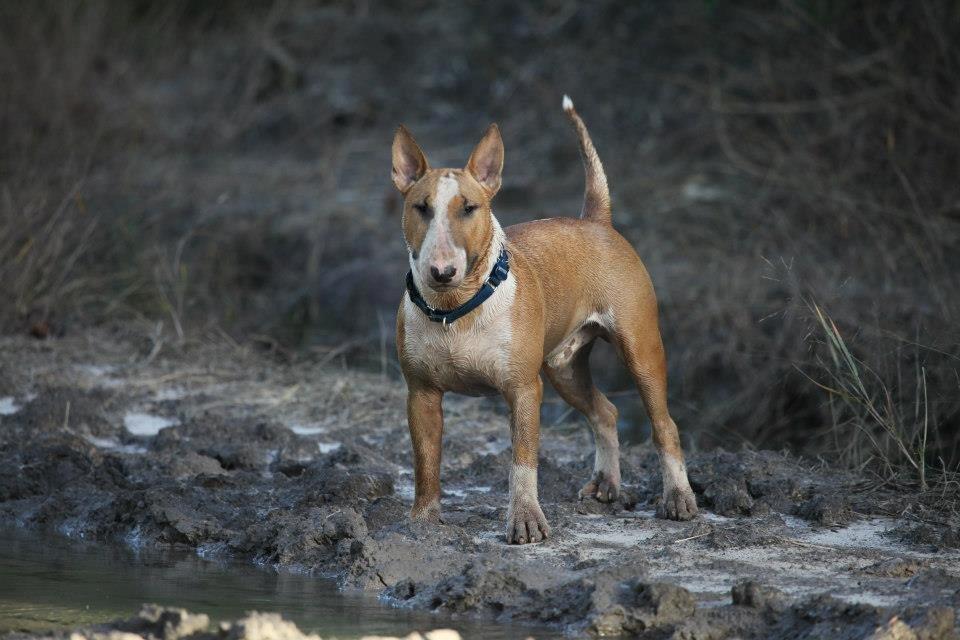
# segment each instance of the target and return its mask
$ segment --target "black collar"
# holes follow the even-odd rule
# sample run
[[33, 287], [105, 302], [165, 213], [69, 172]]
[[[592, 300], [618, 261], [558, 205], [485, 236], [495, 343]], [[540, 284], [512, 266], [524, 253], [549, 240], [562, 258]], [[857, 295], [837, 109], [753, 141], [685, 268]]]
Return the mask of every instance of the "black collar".
[[429, 320], [449, 325], [478, 307], [493, 294], [496, 288], [507, 279], [509, 271], [509, 254], [504, 246], [488, 278], [474, 296], [463, 304], [451, 310], [441, 310], [432, 308], [424, 299], [417, 289], [413, 279], [412, 272], [407, 272], [406, 285], [410, 300], [424, 312]]

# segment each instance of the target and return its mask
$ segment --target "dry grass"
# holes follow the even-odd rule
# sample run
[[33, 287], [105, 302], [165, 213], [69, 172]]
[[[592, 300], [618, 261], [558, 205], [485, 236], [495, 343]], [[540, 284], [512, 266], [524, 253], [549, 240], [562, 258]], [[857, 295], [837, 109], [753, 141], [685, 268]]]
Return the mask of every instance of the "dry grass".
[[[49, 3], [43, 11], [8, 3], [0, 7], [0, 83], [4, 88], [0, 109], [0, 135], [4, 139], [0, 153], [0, 280], [4, 283], [7, 300], [0, 312], [0, 325], [9, 329], [13, 320], [45, 321], [50, 314], [71, 304], [98, 279], [82, 267], [96, 230], [98, 216], [85, 206], [83, 178], [97, 131], [94, 96], [83, 88], [90, 83], [104, 9], [91, 3], [86, 10], [73, 11]], [[45, 46], [56, 41], [57, 47]]]
[[[131, 211], [102, 212], [102, 201], [93, 206], [88, 199], [97, 192], [88, 182], [92, 172], [118, 150], [148, 149], [126, 118], [117, 118], [115, 96], [137, 86], [137, 76], [183, 59], [177, 46], [197, 41], [211, 31], [259, 19], [270, 8], [259, 3], [228, 2], [209, 6], [188, 0], [160, 3], [129, 3], [104, 0], [41, 0], [29, 3], [6, 3], [0, 6], [0, 86], [4, 86], [0, 107], [0, 276], [9, 300], [0, 309], [0, 328], [8, 331], [42, 323], [62, 332], [69, 323], [103, 320], [103, 310], [135, 318], [162, 313], [169, 315], [179, 336], [183, 333], [177, 316], [184, 304], [180, 283], [170, 274], [165, 249], [156, 250], [157, 238], [138, 233], [136, 215]], [[158, 244], [173, 244], [165, 236]]]
[[78, 185], [55, 204], [43, 200], [25, 203], [15, 200], [14, 194], [8, 190], [0, 207], [0, 282], [4, 282], [7, 314], [22, 317], [37, 316], [34, 321], [41, 322], [65, 300], [74, 298], [92, 285], [91, 276], [77, 268], [88, 249], [96, 227], [96, 219], [87, 213], [81, 198]]
[[[960, 34], [960, 7], [950, 3], [779, 3], [776, 8], [718, 2], [709, 18], [678, 11], [672, 28], [651, 36], [665, 49], [678, 32], [703, 42], [708, 53], [682, 55], [651, 74], [659, 80], [662, 139], [640, 163], [656, 167], [630, 196], [652, 204], [656, 221], [626, 232], [641, 248], [660, 291], [673, 380], [680, 381], [681, 425], [699, 425], [693, 436], [702, 447], [739, 439], [764, 448], [784, 445], [862, 465], [873, 454], [880, 470], [890, 471], [866, 430], [843, 428], [858, 412], [837, 414], [836, 396], [824, 395], [801, 374], [833, 359], [827, 351], [839, 349], [804, 300], [820, 300], [843, 333], [846, 353], [861, 371], [875, 372], [860, 399], [883, 393], [884, 422], [915, 428], [914, 412], [926, 415], [928, 439], [923, 457], [914, 447], [886, 459], [922, 475], [926, 465], [956, 469], [960, 461], [960, 402], [958, 382], [960, 297], [953, 294], [960, 267], [955, 249], [960, 236], [960, 147], [957, 90], [960, 80], [960, 56], [953, 48], [930, 44], [950, 42]], [[661, 162], [665, 149], [675, 155]]]
[[[835, 449], [844, 463], [853, 468], [872, 468], [888, 478], [905, 476], [912, 479], [923, 492], [931, 488], [931, 477], [938, 473], [943, 475], [934, 483], [944, 486], [953, 483], [957, 473], [948, 469], [944, 459], [932, 454], [947, 449], [937, 415], [931, 415], [926, 368], [917, 362], [913, 374], [888, 382], [862, 361], [853, 355], [836, 323], [814, 304], [813, 309], [821, 330], [822, 344], [827, 358], [818, 358], [819, 370], [810, 375], [811, 382], [829, 394], [829, 404]], [[913, 403], [905, 401], [912, 392]]]

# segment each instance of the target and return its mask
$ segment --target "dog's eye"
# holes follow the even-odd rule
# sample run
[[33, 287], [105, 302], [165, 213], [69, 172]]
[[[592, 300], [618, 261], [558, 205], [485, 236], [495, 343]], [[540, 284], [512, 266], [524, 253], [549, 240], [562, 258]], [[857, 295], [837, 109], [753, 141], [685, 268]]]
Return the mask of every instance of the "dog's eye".
[[426, 216], [430, 214], [430, 208], [428, 204], [424, 201], [425, 202], [414, 204], [413, 208], [417, 210], [422, 215]]
[[463, 210], [465, 215], [469, 215], [473, 213], [478, 207], [478, 205], [470, 204], [465, 204]]

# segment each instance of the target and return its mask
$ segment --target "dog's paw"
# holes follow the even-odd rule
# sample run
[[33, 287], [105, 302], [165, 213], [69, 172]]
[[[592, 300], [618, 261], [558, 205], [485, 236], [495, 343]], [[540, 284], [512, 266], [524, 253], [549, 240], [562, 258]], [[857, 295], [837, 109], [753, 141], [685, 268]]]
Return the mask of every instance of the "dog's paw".
[[507, 514], [506, 533], [506, 540], [508, 544], [522, 544], [538, 542], [546, 539], [550, 533], [550, 528], [539, 504], [535, 501], [511, 504]]
[[684, 489], [674, 488], [665, 491], [662, 499], [657, 508], [657, 517], [673, 520], [683, 521], [692, 519], [698, 514], [698, 510], [694, 494], [689, 488]]
[[597, 471], [591, 480], [584, 485], [580, 490], [578, 495], [580, 500], [591, 498], [603, 503], [607, 503], [615, 501], [620, 496], [620, 490], [619, 481], [612, 478], [608, 475], [601, 471]]
[[414, 521], [418, 521], [438, 523], [442, 523], [440, 505], [439, 500], [435, 499], [421, 504], [415, 502], [410, 515], [410, 519]]

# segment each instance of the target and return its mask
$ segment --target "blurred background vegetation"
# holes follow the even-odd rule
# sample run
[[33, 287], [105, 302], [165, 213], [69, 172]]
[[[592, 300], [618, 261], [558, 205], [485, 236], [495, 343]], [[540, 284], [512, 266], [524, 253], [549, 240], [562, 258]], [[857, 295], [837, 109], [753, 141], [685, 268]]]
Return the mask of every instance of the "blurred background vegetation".
[[[0, 3], [0, 320], [3, 331], [53, 337], [105, 324], [144, 334], [172, 349], [197, 340], [227, 339], [258, 346], [285, 360], [317, 359], [342, 366], [373, 368], [397, 379], [392, 324], [406, 268], [398, 199], [388, 178], [391, 132], [402, 121], [415, 133], [434, 166], [460, 166], [489, 121], [500, 122], [507, 150], [504, 186], [494, 209], [504, 223], [578, 212], [584, 180], [574, 139], [560, 111], [561, 94], [570, 93], [588, 124], [611, 179], [615, 225], [639, 250], [656, 284], [671, 372], [673, 411], [688, 447], [783, 447], [917, 486], [949, 483], [960, 457], [960, 1], [879, 2], [834, 0], [630, 2], [306, 2], [38, 0]], [[618, 399], [630, 439], [645, 436], [637, 397], [607, 348], [593, 356], [602, 386]], [[546, 403], [548, 425], [567, 417], [553, 398]]]

